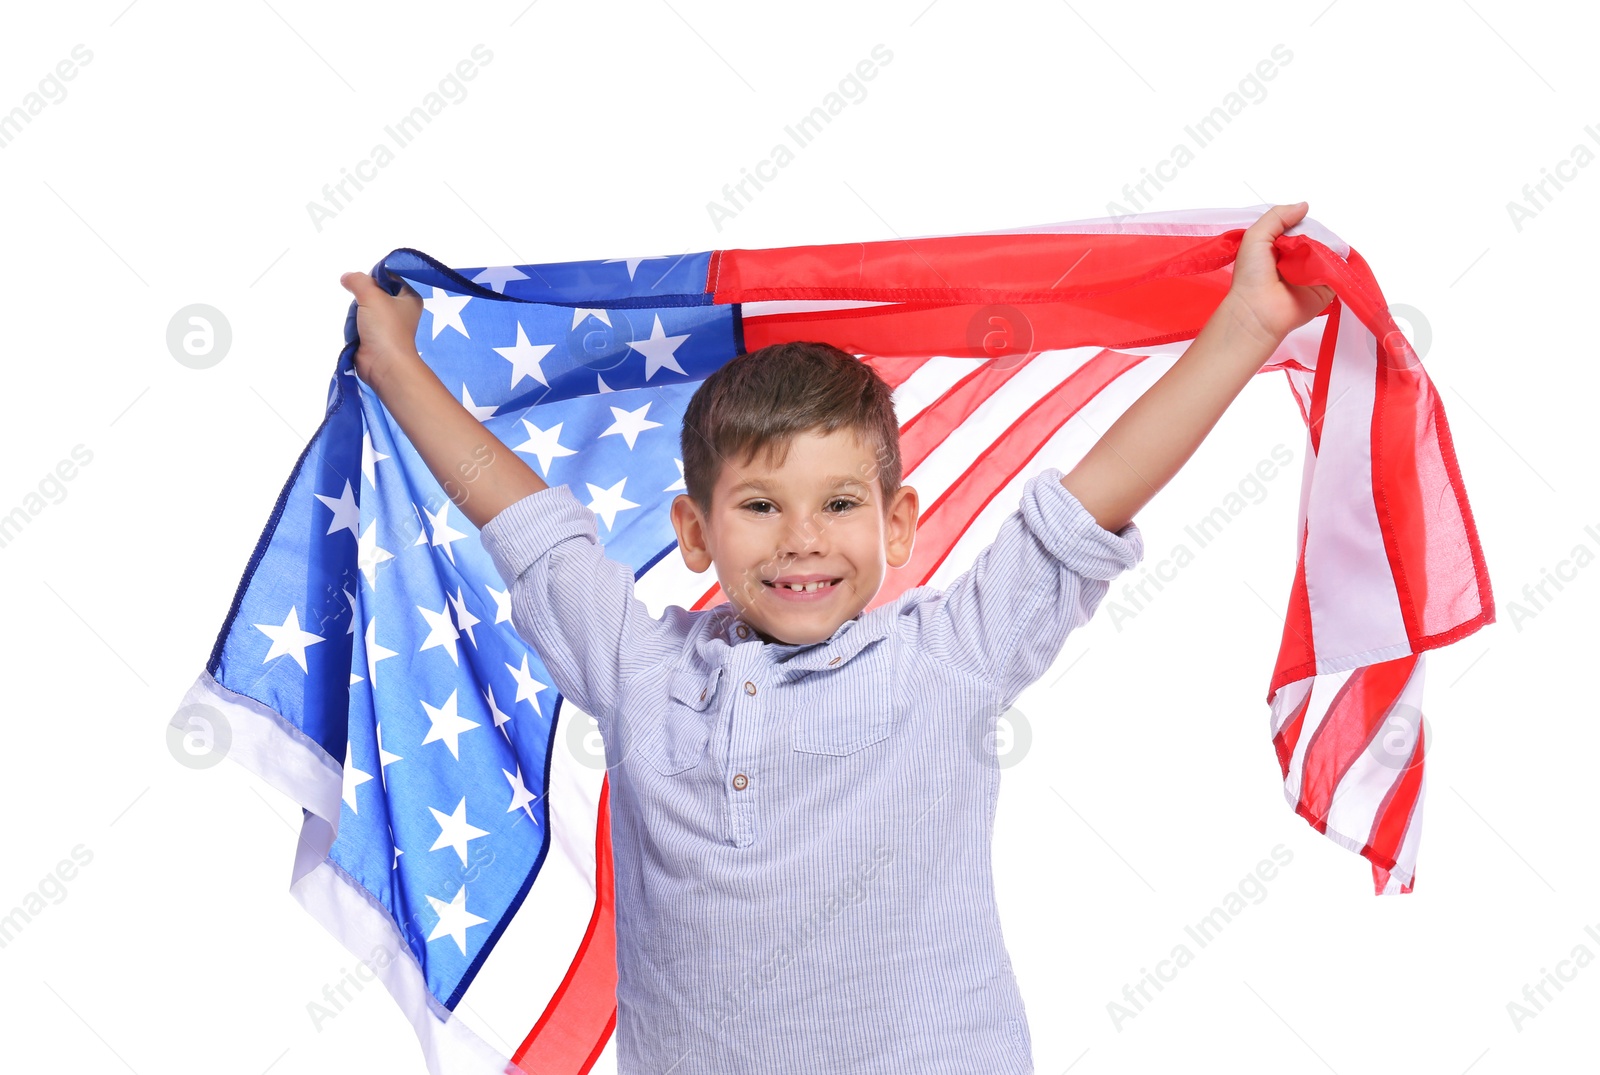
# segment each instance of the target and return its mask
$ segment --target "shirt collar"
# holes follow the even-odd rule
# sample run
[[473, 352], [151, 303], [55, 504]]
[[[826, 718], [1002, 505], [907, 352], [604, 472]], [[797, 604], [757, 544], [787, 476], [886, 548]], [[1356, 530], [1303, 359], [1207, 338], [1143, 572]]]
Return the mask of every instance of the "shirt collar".
[[[895, 601], [861, 613], [840, 625], [827, 641], [805, 644], [768, 643], [763, 647], [767, 656], [785, 670], [812, 671], [843, 667], [859, 652], [887, 635], [901, 602]], [[718, 620], [713, 621], [710, 637], [733, 647], [759, 639], [754, 627], [744, 621], [727, 601], [717, 607]]]

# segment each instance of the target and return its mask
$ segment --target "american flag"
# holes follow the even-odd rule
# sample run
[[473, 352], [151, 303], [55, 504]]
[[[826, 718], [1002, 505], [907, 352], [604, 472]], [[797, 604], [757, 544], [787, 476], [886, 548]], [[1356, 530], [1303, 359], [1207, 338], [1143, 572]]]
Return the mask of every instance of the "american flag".
[[[430, 1072], [584, 1073], [602, 1060], [616, 1017], [605, 757], [592, 719], [563, 701], [536, 653], [512, 629], [508, 592], [468, 523], [354, 369], [354, 304], [322, 423], [295, 464], [246, 567], [211, 656], [171, 722], [176, 729], [222, 726], [229, 755], [297, 801], [306, 813], [290, 891], [387, 987], [415, 1027]], [[389, 253], [372, 273], [393, 294], [403, 278], [425, 298], [417, 349], [460, 402], [552, 484], [567, 484], [594, 512], [608, 556], [633, 568], [648, 605], [703, 609], [726, 599], [677, 558], [667, 505], [684, 487], [678, 450], [681, 416], [700, 380], [739, 353], [795, 338], [830, 342], [868, 361], [895, 390], [905, 474], [924, 499], [913, 563], [890, 575], [872, 608], [917, 585], [946, 586], [995, 535], [1029, 475], [1048, 465], [1069, 470], [1108, 426], [1185, 351], [1227, 290], [1242, 231], [1267, 207], [1133, 215], [990, 232], [857, 243], [460, 269], [408, 248]], [[1265, 696], [1287, 801], [1320, 833], [1369, 859], [1376, 893], [1412, 891], [1424, 789], [1423, 654], [1494, 621], [1489, 580], [1439, 398], [1362, 257], [1310, 218], [1276, 240], [1280, 271], [1291, 283], [1328, 283], [1338, 299], [1283, 342], [1261, 373], [1282, 373], [1307, 428], [1293, 585]]]

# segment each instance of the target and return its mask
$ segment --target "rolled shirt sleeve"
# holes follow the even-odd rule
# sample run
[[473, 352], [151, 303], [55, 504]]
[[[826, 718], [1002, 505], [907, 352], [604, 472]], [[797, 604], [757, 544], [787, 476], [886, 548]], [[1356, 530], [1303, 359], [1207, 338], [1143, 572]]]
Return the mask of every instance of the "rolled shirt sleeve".
[[1105, 596], [1112, 578], [1143, 560], [1143, 536], [1133, 521], [1117, 532], [1106, 531], [1061, 482], [1062, 471], [1051, 467], [1027, 480], [1018, 509], [1003, 522], [994, 541], [980, 552], [970, 567], [944, 590], [942, 599], [926, 603], [922, 628], [926, 646], [940, 660], [988, 682], [1002, 711], [1053, 665], [1071, 631], [1089, 620]]
[[622, 684], [633, 675], [668, 658], [683, 645], [674, 635], [673, 620], [656, 619], [634, 592], [634, 569], [607, 556], [599, 540], [595, 514], [564, 485], [549, 486], [507, 506], [480, 530], [480, 540], [510, 591], [511, 621], [517, 633], [535, 649], [561, 693], [598, 722], [603, 735], [609, 727]]

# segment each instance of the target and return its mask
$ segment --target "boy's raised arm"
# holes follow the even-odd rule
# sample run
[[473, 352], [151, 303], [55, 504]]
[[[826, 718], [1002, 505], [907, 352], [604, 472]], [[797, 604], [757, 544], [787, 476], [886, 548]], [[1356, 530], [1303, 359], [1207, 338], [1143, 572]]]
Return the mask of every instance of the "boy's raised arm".
[[415, 350], [415, 335], [423, 300], [406, 285], [399, 296], [390, 296], [369, 274], [352, 272], [343, 275], [340, 283], [356, 296], [359, 344], [356, 356], [357, 374], [373, 388], [451, 500], [480, 530], [504, 508], [548, 487], [546, 482], [458, 402]]
[[1190, 457], [1232, 401], [1271, 356], [1286, 335], [1321, 312], [1335, 297], [1330, 287], [1290, 285], [1278, 275], [1272, 240], [1304, 217], [1308, 205], [1301, 203], [1273, 206], [1245, 231], [1237, 256], [1230, 290], [1184, 355], [1119, 417], [1061, 482], [1107, 531], [1118, 532], [1173, 476]]

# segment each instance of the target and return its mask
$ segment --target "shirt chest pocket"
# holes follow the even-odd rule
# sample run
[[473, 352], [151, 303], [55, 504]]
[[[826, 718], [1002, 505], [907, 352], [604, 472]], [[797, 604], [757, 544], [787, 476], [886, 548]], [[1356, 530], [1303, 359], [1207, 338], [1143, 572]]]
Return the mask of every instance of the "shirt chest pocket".
[[696, 767], [705, 756], [714, 709], [722, 676], [722, 668], [717, 668], [705, 673], [681, 669], [671, 674], [668, 701], [660, 717], [641, 739], [640, 752], [647, 762], [662, 775], [675, 775]]
[[803, 753], [837, 756], [853, 755], [886, 740], [895, 732], [899, 719], [890, 655], [884, 646], [875, 646], [871, 651], [857, 654], [848, 670], [852, 673], [848, 678], [831, 670], [814, 671], [791, 685], [794, 700], [791, 736], [792, 750]]

